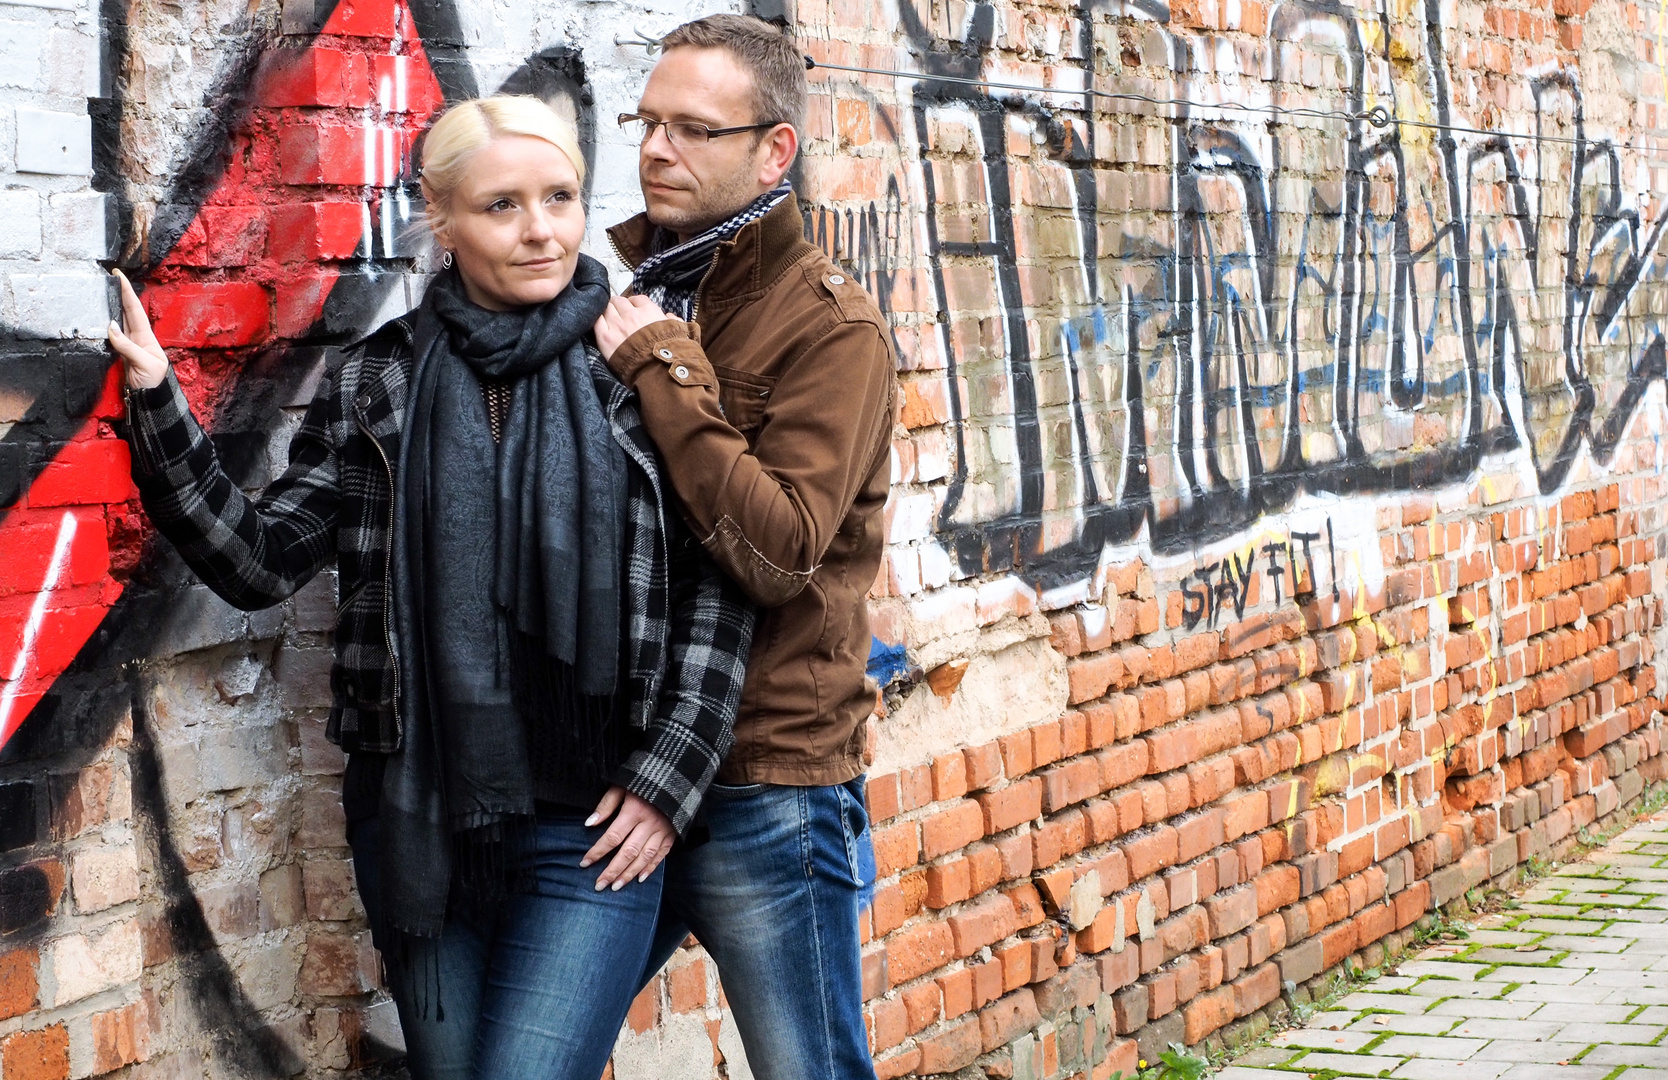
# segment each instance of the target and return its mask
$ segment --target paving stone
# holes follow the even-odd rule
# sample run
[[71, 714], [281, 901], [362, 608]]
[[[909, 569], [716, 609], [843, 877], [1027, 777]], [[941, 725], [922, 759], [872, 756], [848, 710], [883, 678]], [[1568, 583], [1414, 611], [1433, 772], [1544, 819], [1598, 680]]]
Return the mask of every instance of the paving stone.
[[1523, 903], [1519, 910], [1525, 913], [1537, 916], [1579, 918], [1582, 914], [1581, 907], [1550, 903]]
[[1634, 1067], [1628, 1069], [1623, 1075], [1623, 1080], [1668, 1080], [1668, 1069], [1660, 1069], [1640, 1067]]
[[1304, 1028], [1283, 1033], [1272, 1040], [1273, 1044], [1280, 1047], [1300, 1047], [1349, 1053], [1358, 1052], [1378, 1036], [1374, 1032], [1318, 1030]]
[[1473, 932], [1471, 940], [1481, 944], [1492, 945], [1512, 946], [1530, 943], [1536, 940], [1537, 935], [1514, 930], [1494, 929], [1481, 929]]
[[1546, 949], [1597, 952], [1620, 952], [1637, 940], [1603, 935], [1576, 935], [1555, 934], [1542, 938], [1540, 944]]
[[1579, 935], [1596, 933], [1603, 929], [1605, 923], [1591, 920], [1532, 918], [1519, 925], [1519, 929], [1527, 931]]
[[1523, 1019], [1543, 1007], [1543, 1003], [1531, 1001], [1481, 999], [1477, 1000], [1452, 999], [1441, 1002], [1430, 1010], [1430, 1015], [1509, 1019]]
[[1569, 1024], [1555, 1033], [1552, 1037], [1554, 1041], [1563, 1042], [1640, 1044], [1654, 1042], [1664, 1031], [1663, 1025], [1617, 1024], [1578, 1022]]
[[1620, 1044], [1597, 1046], [1582, 1058], [1582, 1063], [1607, 1066], [1625, 1065], [1632, 1066], [1646, 1066], [1656, 1068], [1668, 1068], [1668, 1047]]
[[1579, 1053], [1579, 1048], [1565, 1044], [1551, 1044], [1547, 1042], [1523, 1042], [1512, 1040], [1497, 1040], [1489, 1044], [1478, 1056], [1482, 1059], [1515, 1063], [1544, 1064], [1568, 1059], [1564, 1056]]
[[1459, 1017], [1449, 1016], [1378, 1014], [1361, 1018], [1350, 1026], [1352, 1031], [1383, 1032], [1416, 1035], [1443, 1035], [1459, 1021]]
[[[1515, 1064], [1504, 1073], [1499, 1080], [1602, 1080], [1612, 1070], [1598, 1066], [1546, 1064]], [[1627, 1075], [1633, 1077], [1631, 1072]]]
[[[1591, 952], [1571, 953], [1559, 961], [1557, 966], [1567, 968], [1585, 968], [1591, 970], [1637, 970], [1649, 963], [1643, 956], [1630, 951], [1626, 954]], [[1659, 961], [1663, 958], [1662, 954], [1656, 954], [1650, 959]]]
[[1385, 994], [1362, 991], [1350, 994], [1336, 1003], [1335, 1008], [1356, 1012], [1367, 1010], [1386, 1010], [1399, 1013], [1422, 1013], [1430, 1007], [1430, 1001], [1420, 996], [1401, 994]]
[[1358, 1055], [1311, 1051], [1296, 1062], [1294, 1066], [1312, 1072], [1328, 1069], [1354, 1076], [1376, 1076], [1382, 1072], [1395, 1069], [1402, 1064], [1402, 1058], [1373, 1055]]
[[1431, 978], [1421, 982], [1411, 990], [1411, 994], [1431, 998], [1443, 998], [1460, 997], [1473, 999], [1494, 998], [1500, 996], [1505, 988], [1504, 984], [1487, 982], [1460, 982], [1449, 979]]
[[1507, 995], [1507, 1000], [1522, 1001], [1535, 1001], [1577, 1005], [1607, 1003], [1615, 991], [1613, 987], [1597, 986], [1566, 986], [1550, 984], [1532, 984], [1519, 987]]
[[1477, 1038], [1500, 1039], [1527, 1042], [1547, 1042], [1555, 1032], [1568, 1023], [1569, 1018], [1566, 1014], [1553, 1022], [1522, 1019], [1478, 1018], [1464, 1020], [1452, 1030], [1453, 1035]]
[[1626, 1005], [1631, 1006], [1668, 1004], [1668, 988], [1662, 987], [1628, 986], [1613, 989], [1605, 999], [1606, 1005]]
[[1309, 1022], [1309, 1027], [1332, 1031], [1341, 1030], [1345, 1028], [1357, 1018], [1357, 1012], [1334, 1009], [1314, 1016]]
[[1374, 1049], [1380, 1055], [1432, 1058], [1444, 1060], [1462, 1060], [1470, 1057], [1485, 1045], [1488, 1040], [1450, 1037], [1411, 1035], [1397, 1035], [1386, 1040]]
[[1409, 1061], [1390, 1075], [1399, 1080], [1496, 1080], [1510, 1068], [1510, 1063], [1485, 1061], [1455, 1061], [1418, 1058]]
[[1467, 981], [1475, 980], [1482, 969], [1472, 965], [1449, 961], [1433, 961], [1421, 959], [1399, 965], [1398, 972], [1405, 976], [1435, 976], [1443, 978]]
[[[1647, 1024], [1668, 1025], [1668, 1006], [1660, 1005], [1653, 1005], [1640, 1012], [1638, 1016], [1631, 1018], [1629, 1022], [1635, 1024]], [[1590, 1019], [1584, 1015], [1584, 1019]]]
[[1235, 1065], [1221, 1069], [1213, 1074], [1216, 1080], [1292, 1080], [1292, 1074], [1283, 1071], [1260, 1069]]
[[1260, 1046], [1235, 1059], [1234, 1065], [1252, 1069], [1258, 1069], [1267, 1066], [1279, 1065], [1291, 1059], [1298, 1052], [1297, 1048], [1283, 1048], [1271, 1046]]
[[1640, 986], [1658, 988], [1668, 988], [1668, 972], [1646, 968], [1632, 971], [1596, 970], [1588, 972], [1580, 981], [1579, 985], [1590, 986], [1607, 986], [1613, 988]]
[[1597, 1004], [1583, 1003], [1578, 1010], [1572, 1011], [1565, 1003], [1547, 1003], [1531, 1018], [1546, 1022], [1567, 1023], [1574, 1014], [1583, 1022], [1602, 1023], [1625, 1023], [1637, 1010], [1639, 1006], [1628, 1004]]
[[1514, 948], [1484, 947], [1468, 955], [1466, 959], [1471, 962], [1497, 964], [1526, 965], [1550, 962], [1556, 954], [1555, 950], [1540, 948], [1528, 951], [1520, 951]]
[[1371, 985], [1374, 991], [1395, 991], [1409, 989], [1419, 981], [1417, 977], [1393, 975], [1384, 975], [1372, 981]]
[[1502, 965], [1482, 977], [1487, 981], [1527, 983], [1548, 983], [1566, 985], [1575, 983], [1588, 974], [1580, 969], [1568, 969], [1556, 967], [1543, 967]]

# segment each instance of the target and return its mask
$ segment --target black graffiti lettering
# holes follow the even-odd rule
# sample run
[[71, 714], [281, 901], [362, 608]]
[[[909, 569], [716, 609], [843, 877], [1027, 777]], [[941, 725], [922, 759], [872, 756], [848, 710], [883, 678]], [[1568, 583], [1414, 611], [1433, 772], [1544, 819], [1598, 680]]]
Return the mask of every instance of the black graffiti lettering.
[[1271, 542], [1264, 545], [1261, 549], [1267, 558], [1268, 565], [1264, 572], [1271, 582], [1274, 593], [1274, 601], [1277, 606], [1283, 601], [1283, 591], [1285, 567], [1280, 561], [1280, 554], [1286, 550], [1286, 545]]
[[1210, 614], [1211, 604], [1211, 593], [1208, 587], [1208, 577], [1205, 587], [1193, 587], [1188, 584], [1201, 575], [1196, 571], [1183, 579], [1183, 607], [1182, 614], [1184, 626], [1187, 630], [1193, 630]]
[[1296, 559], [1288, 544], [1288, 559], [1292, 564], [1294, 581], [1293, 600], [1301, 604], [1309, 602], [1314, 598], [1316, 591], [1316, 581], [1311, 544], [1319, 539], [1320, 533], [1294, 532], [1290, 534], [1291, 539], [1301, 545], [1304, 573], [1299, 576], [1296, 566]]

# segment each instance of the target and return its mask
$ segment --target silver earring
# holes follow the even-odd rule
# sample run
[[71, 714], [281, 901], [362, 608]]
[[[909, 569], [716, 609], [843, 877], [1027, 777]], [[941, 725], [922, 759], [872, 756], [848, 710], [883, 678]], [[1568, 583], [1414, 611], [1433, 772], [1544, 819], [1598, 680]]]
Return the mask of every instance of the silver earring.
[[453, 256], [452, 251], [448, 250], [443, 252], [441, 263], [443, 267], [448, 269], [452, 267], [453, 263]]

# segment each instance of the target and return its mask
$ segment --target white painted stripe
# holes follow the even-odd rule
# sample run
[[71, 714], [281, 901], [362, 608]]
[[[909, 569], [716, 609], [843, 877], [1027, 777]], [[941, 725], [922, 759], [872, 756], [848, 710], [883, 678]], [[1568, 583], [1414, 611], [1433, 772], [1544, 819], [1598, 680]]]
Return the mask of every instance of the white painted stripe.
[[56, 589], [66, 563], [77, 528], [77, 519], [72, 511], [66, 511], [62, 519], [52, 554], [41, 589], [37, 594], [25, 626], [19, 649], [3, 691], [0, 691], [0, 745], [8, 739], [14, 726], [11, 716], [24, 675], [28, 668], [50, 599]]

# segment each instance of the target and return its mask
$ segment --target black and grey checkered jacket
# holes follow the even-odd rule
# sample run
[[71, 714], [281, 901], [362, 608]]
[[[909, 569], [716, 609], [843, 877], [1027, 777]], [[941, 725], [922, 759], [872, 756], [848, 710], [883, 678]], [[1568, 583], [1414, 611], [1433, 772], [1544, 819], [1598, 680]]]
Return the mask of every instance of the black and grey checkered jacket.
[[[227, 477], [171, 372], [159, 387], [127, 393], [128, 431], [135, 480], [149, 516], [206, 584], [231, 604], [248, 611], [280, 603], [336, 557], [339, 595], [328, 736], [347, 750], [389, 754], [400, 747], [399, 687], [389, 622], [388, 562], [393, 513], [392, 488], [412, 354], [411, 315], [390, 323], [333, 359], [291, 444], [289, 468], [254, 501]], [[592, 351], [591, 371], [618, 441], [634, 464], [626, 536], [626, 688], [632, 724], [647, 734], [614, 779], [669, 816], [680, 833], [686, 830], [731, 741], [754, 621], [754, 608], [685, 530], [661, 481], [656, 455], [636, 412], [633, 395]]]

